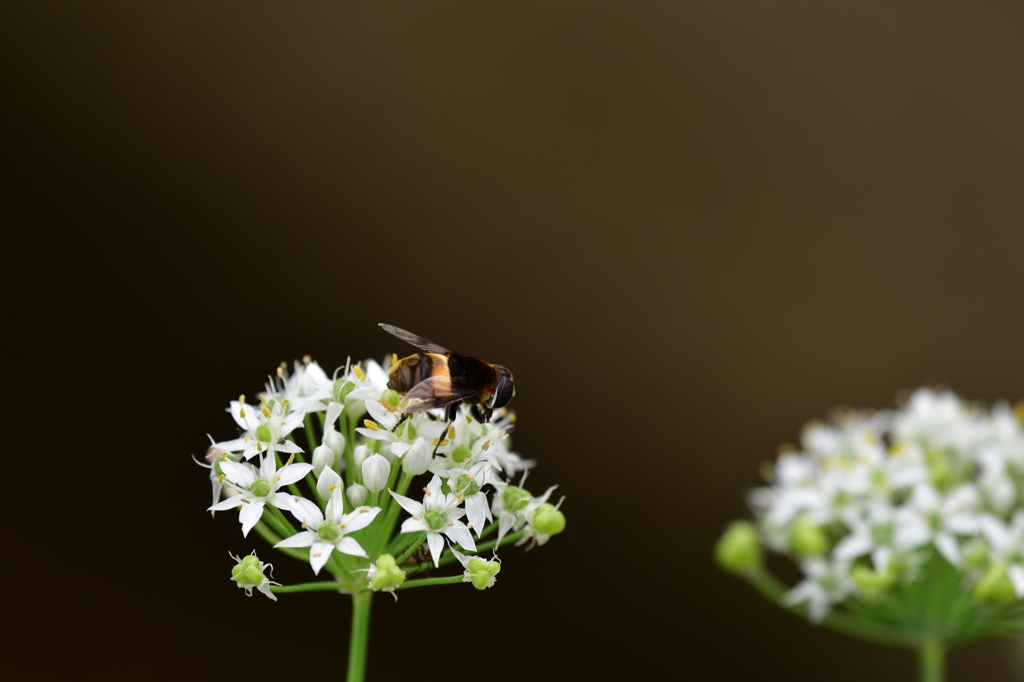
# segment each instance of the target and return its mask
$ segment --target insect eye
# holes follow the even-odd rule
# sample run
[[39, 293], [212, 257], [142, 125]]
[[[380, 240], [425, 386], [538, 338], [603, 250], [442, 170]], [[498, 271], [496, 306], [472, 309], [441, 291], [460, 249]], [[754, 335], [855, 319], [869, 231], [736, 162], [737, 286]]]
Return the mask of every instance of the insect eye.
[[494, 395], [487, 406], [488, 408], [497, 409], [506, 406], [515, 394], [514, 384], [511, 372], [502, 366], [498, 366], [499, 374], [496, 385]]

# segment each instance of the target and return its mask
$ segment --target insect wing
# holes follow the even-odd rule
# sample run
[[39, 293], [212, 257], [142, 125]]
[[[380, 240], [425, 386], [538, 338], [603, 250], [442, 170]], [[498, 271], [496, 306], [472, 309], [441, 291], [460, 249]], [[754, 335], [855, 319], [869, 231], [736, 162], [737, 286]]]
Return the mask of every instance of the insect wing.
[[441, 407], [478, 396], [477, 392], [470, 389], [461, 389], [452, 385], [449, 377], [438, 375], [429, 378], [417, 384], [404, 395], [398, 407], [399, 412], [421, 412]]
[[381, 323], [379, 326], [389, 333], [405, 341], [410, 344], [430, 353], [451, 354], [451, 351], [432, 342], [422, 337], [392, 325]]

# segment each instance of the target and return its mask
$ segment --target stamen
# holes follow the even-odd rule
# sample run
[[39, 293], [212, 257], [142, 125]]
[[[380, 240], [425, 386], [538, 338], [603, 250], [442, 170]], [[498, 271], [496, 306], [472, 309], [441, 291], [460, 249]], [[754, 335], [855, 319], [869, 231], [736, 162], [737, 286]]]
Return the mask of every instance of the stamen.
[[483, 451], [487, 451], [489, 449], [491, 442], [492, 441], [488, 440], [483, 444], [482, 449]]
[[[367, 508], [363, 508], [359, 510], [359, 513], [363, 514], [364, 513], [368, 513], [370, 510]], [[343, 525], [342, 527], [344, 527]]]
[[466, 524], [467, 528], [473, 528], [474, 526], [475, 525], [471, 522]]
[[453, 440], [455, 438], [456, 432], [454, 426], [450, 426], [448, 430], [448, 438]]
[[239, 413], [240, 418], [245, 419], [246, 417], [246, 413], [244, 408], [240, 408]]
[[304, 355], [302, 359], [302, 364], [307, 365], [311, 363], [312, 359], [310, 355]]
[[339, 530], [342, 530], [346, 528], [347, 526], [347, 524], [340, 524], [339, 526]]
[[295, 454], [294, 453], [290, 455], [290, 456], [286, 463], [286, 465], [292, 464], [294, 462], [295, 458]]
[[246, 504], [250, 504], [250, 501], [244, 498], [241, 498], [241, 502]]
[[466, 414], [465, 419], [468, 425], [472, 423], [472, 418], [468, 415], [467, 416]]
[[304, 529], [308, 528], [308, 524], [304, 521], [303, 521], [300, 526], [300, 527]]
[[373, 421], [366, 419], [363, 422], [365, 426], [373, 431], [379, 430], [378, 425]]
[[511, 423], [515, 423], [517, 418], [515, 413], [509, 413], [508, 418]]
[[258, 452], [262, 452], [262, 443], [259, 441], [257, 441], [257, 446]]
[[314, 553], [316, 554], [312, 554], [312, 556], [318, 557], [322, 555], [321, 553]]
[[266, 405], [262, 406], [261, 411], [264, 416], [269, 419], [272, 415], [269, 409], [268, 409]]
[[326, 490], [329, 492], [333, 492], [337, 487], [337, 485], [333, 485], [335, 486], [331, 486]]
[[262, 394], [260, 394], [259, 397], [260, 400], [263, 405], [265, 405], [267, 404], [267, 400], [265, 396]]
[[272, 485], [277, 483], [280, 479], [281, 478], [279, 475], [275, 477], [271, 482]]
[[222, 461], [228, 461], [228, 454], [226, 451], [222, 453], [221, 458]]
[[286, 378], [285, 377], [283, 366], [279, 366], [277, 369], [277, 376], [282, 379]]
[[382, 398], [378, 402], [392, 413], [397, 412], [397, 408], [390, 403], [386, 400]]
[[467, 473], [466, 475], [468, 479], [475, 480], [476, 476], [475, 475], [471, 473]]
[[450, 521], [446, 523], [447, 528], [448, 527], [452, 527], [454, 524], [454, 523]]
[[361, 382], [366, 380], [366, 376], [364, 372], [359, 365], [355, 365], [351, 368]]
[[416, 516], [414, 516], [410, 517], [414, 520], [419, 521], [421, 520], [420, 517]]
[[428, 488], [423, 488], [423, 492], [428, 496], [430, 496], [432, 495], [432, 491]]
[[223, 483], [225, 479], [225, 474], [221, 474], [218, 478], [218, 482], [221, 483]]
[[243, 394], [239, 395], [238, 401], [240, 404], [244, 404], [245, 402], [245, 396], [246, 395]]

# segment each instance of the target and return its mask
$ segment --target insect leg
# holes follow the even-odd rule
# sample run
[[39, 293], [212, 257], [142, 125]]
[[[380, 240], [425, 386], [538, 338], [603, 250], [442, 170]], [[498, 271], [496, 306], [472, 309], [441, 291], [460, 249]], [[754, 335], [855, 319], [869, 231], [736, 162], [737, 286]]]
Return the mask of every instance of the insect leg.
[[397, 429], [404, 421], [410, 417], [410, 413], [404, 413], [396, 424], [392, 429], [393, 434]]

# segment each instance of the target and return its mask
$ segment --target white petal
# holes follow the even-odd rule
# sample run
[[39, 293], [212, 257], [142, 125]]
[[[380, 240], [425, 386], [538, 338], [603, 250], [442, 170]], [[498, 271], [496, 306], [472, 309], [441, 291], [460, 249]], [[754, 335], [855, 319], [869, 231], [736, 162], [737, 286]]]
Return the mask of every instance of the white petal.
[[947, 533], [939, 533], [934, 540], [934, 544], [941, 554], [954, 566], [960, 567], [961, 560], [959, 548], [957, 543], [953, 536]]
[[217, 511], [231, 509], [245, 504], [241, 501], [246, 497], [241, 493], [232, 496], [213, 505], [206, 510], [209, 511]]
[[308, 547], [312, 545], [316, 538], [315, 534], [309, 531], [302, 531], [290, 537], [282, 539], [281, 541], [274, 545], [274, 547]]
[[340, 552], [351, 555], [361, 557], [367, 557], [366, 553], [358, 542], [352, 538], [346, 536], [339, 539], [334, 547]]
[[300, 480], [309, 472], [313, 469], [312, 465], [307, 463], [292, 463], [283, 467], [276, 473], [280, 478], [276, 485], [278, 487], [292, 484]]
[[331, 495], [332, 489], [340, 487], [343, 485], [341, 477], [332, 469], [328, 468], [324, 468], [317, 481], [317, 491], [323, 499], [328, 499]]
[[389, 490], [390, 493], [403, 509], [413, 516], [417, 516], [422, 517], [424, 514], [424, 509], [423, 504], [404, 496]]
[[833, 557], [837, 560], [850, 560], [863, 555], [871, 551], [872, 547], [872, 542], [870, 538], [866, 533], [864, 534], [855, 533], [847, 536], [838, 542], [833, 553]]
[[220, 464], [221, 470], [227, 480], [241, 487], [249, 488], [256, 479], [256, 475], [251, 466], [234, 462], [221, 460]]
[[316, 575], [322, 568], [327, 562], [334, 548], [333, 544], [321, 542], [314, 542], [310, 549], [310, 564]]
[[1007, 572], [1009, 578], [1013, 586], [1018, 599], [1024, 598], [1024, 567], [1018, 565], [1015, 565], [1008, 567]]
[[429, 529], [426, 524], [422, 519], [408, 518], [403, 523], [401, 527], [401, 533], [407, 533], [424, 531], [428, 531]]
[[368, 526], [380, 512], [382, 508], [362, 506], [356, 509], [351, 513], [344, 517], [343, 522], [345, 526], [344, 530], [346, 534], [360, 530]]
[[444, 548], [444, 541], [440, 534], [435, 532], [429, 532], [427, 535], [428, 544], [432, 558], [436, 568], [439, 563], [439, 558]]
[[450, 521], [444, 532], [449, 538], [462, 547], [470, 551], [475, 551], [476, 547], [469, 529], [460, 521]]
[[248, 504], [243, 504], [240, 513], [240, 519], [242, 526], [243, 536], [246, 536], [249, 531], [261, 518], [263, 511], [264, 503], [263, 499], [257, 498], [252, 501]]

